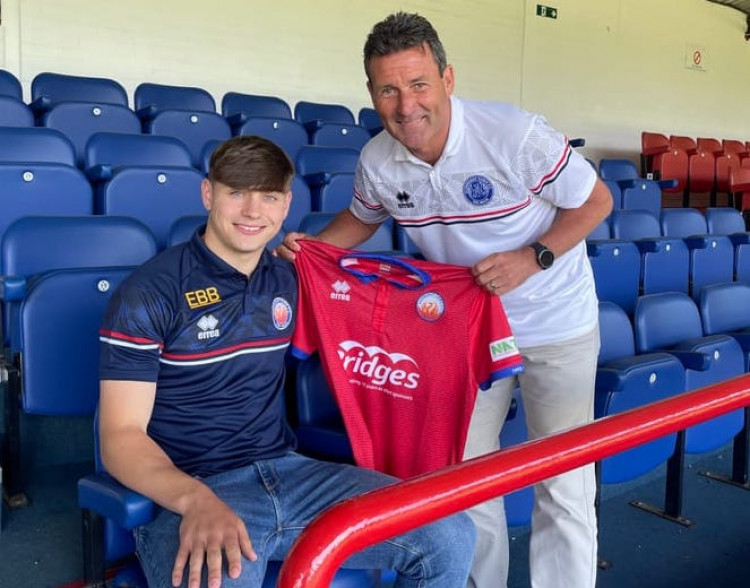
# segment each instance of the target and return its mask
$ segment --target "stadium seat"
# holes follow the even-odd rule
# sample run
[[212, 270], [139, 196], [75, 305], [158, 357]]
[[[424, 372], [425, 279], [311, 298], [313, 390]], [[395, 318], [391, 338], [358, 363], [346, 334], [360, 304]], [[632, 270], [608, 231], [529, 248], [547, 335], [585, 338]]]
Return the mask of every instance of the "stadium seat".
[[354, 116], [350, 109], [343, 105], [339, 104], [322, 103], [306, 101], [301, 101], [296, 103], [293, 113], [294, 119], [303, 125], [307, 131], [310, 138], [321, 123], [328, 122], [334, 122], [346, 124], [356, 124]]
[[734, 280], [743, 282], [750, 283], [750, 233], [746, 231], [745, 222], [740, 212], [731, 207], [710, 207], [705, 210], [705, 216], [709, 235], [723, 235], [728, 237], [734, 246]]
[[207, 112], [216, 113], [216, 105], [214, 99], [210, 93], [204, 89], [196, 87], [169, 85], [143, 82], [139, 84], [134, 90], [134, 110], [144, 125], [144, 131], [147, 131], [147, 125], [161, 110], [185, 110], [193, 112]]
[[669, 135], [669, 145], [679, 148], [683, 150], [688, 153], [688, 155], [697, 151], [697, 144], [695, 139], [687, 136]]
[[641, 258], [637, 246], [631, 241], [614, 239], [607, 241], [587, 241], [587, 252], [593, 271], [597, 296], [600, 301], [610, 301], [621, 307], [626, 313], [631, 314], [635, 306], [635, 302], [639, 294], [639, 287]]
[[750, 154], [746, 145], [744, 141], [729, 139], [722, 139], [722, 149], [724, 153], [733, 153], [737, 155], [740, 159], [744, 159], [746, 157]]
[[8, 96], [0, 95], [0, 127], [31, 127], [35, 124], [33, 112], [21, 101]]
[[690, 292], [696, 302], [699, 298], [701, 288], [708, 284], [732, 281], [734, 276], [734, 248], [728, 236], [709, 235], [705, 218], [700, 212], [694, 209], [675, 208], [662, 210], [660, 222], [662, 227], [662, 233], [666, 236], [682, 238], [688, 247], [690, 258]]
[[[599, 325], [601, 341], [595, 385], [595, 419], [619, 413], [683, 393], [685, 389], [685, 370], [679, 361], [673, 356], [663, 352], [636, 354], [632, 324], [623, 309], [611, 302], [603, 301], [599, 303]], [[605, 459], [601, 463], [599, 481], [603, 484], [619, 483], [634, 479], [665, 463], [673, 455], [677, 435], [671, 434]]]
[[641, 257], [640, 294], [646, 294], [671, 291], [689, 292], [689, 253], [687, 245], [683, 239], [675, 237], [662, 237], [659, 222], [651, 213], [645, 210], [622, 210], [611, 212], [612, 238], [633, 241], [638, 249]]
[[636, 166], [630, 159], [616, 158], [602, 158], [599, 163], [598, 173], [601, 179], [605, 181], [612, 181], [616, 182], [622, 180], [638, 179], [640, 177]]
[[291, 109], [287, 102], [280, 97], [263, 95], [254, 95], [235, 92], [227, 92], [222, 99], [221, 108], [222, 114], [228, 121], [234, 134], [240, 134], [236, 131], [249, 117], [263, 117], [292, 119]]
[[699, 301], [699, 308], [703, 330], [706, 335], [726, 334], [735, 338], [743, 350], [745, 371], [750, 373], [750, 284], [735, 282], [707, 285], [701, 293]]
[[20, 458], [21, 412], [37, 415], [92, 415], [98, 393], [98, 331], [103, 311], [113, 290], [129, 273], [131, 268], [144, 262], [156, 253], [154, 237], [143, 224], [132, 218], [86, 216], [66, 217], [22, 217], [7, 228], [0, 251], [0, 290], [7, 315], [4, 331], [10, 341], [8, 353], [15, 377], [10, 378], [6, 418], [11, 422], [5, 442], [9, 464], [4, 469], [13, 492], [21, 493], [25, 483], [25, 472], [33, 465]]
[[210, 163], [211, 157], [215, 150], [223, 142], [215, 139], [207, 141], [203, 148], [201, 159], [201, 165], [200, 169], [204, 174], [208, 174], [210, 167]]
[[197, 229], [207, 222], [207, 214], [199, 214], [197, 215], [189, 215], [183, 216], [175, 220], [171, 225], [167, 243], [167, 247], [171, 247], [189, 240]]
[[19, 80], [15, 75], [8, 71], [0, 68], [0, 96], [11, 98], [21, 102], [23, 101], [23, 93], [22, 86]]
[[659, 216], [662, 206], [662, 192], [658, 182], [652, 180], [644, 179], [640, 179], [622, 180], [618, 182], [621, 189], [621, 209], [631, 209], [646, 210], [650, 212], [655, 216]]
[[76, 158], [75, 149], [71, 141], [61, 133], [53, 129], [30, 127], [0, 127], [0, 163], [55, 163], [76, 167]]
[[81, 171], [74, 167], [66, 165], [49, 163], [0, 163], [0, 223], [0, 239], [12, 222], [22, 217], [34, 215], [93, 215], [93, 197], [91, 185]]
[[102, 182], [111, 178], [115, 168], [123, 166], [171, 166], [192, 168], [192, 158], [186, 146], [177, 138], [154, 135], [143, 135], [103, 132], [93, 134], [86, 146], [84, 164], [85, 171], [90, 180], [96, 182]]
[[61, 132], [71, 141], [75, 148], [77, 165], [82, 168], [85, 164], [85, 148], [88, 141], [95, 132], [110, 132], [140, 134], [141, 130], [140, 122], [133, 111], [125, 106], [115, 104], [80, 102], [63, 102], [53, 106], [43, 116], [41, 125]]
[[377, 112], [374, 108], [364, 107], [359, 110], [358, 117], [358, 123], [369, 132], [371, 136], [374, 136], [383, 130], [382, 122]]
[[[394, 252], [393, 224], [390, 219], [381, 224], [372, 236], [363, 243], [353, 249], [361, 251], [374, 252], [385, 252], [390, 253]], [[336, 213], [316, 212], [312, 212], [304, 216], [299, 226], [300, 232], [312, 235], [316, 235], [322, 231], [330, 222], [335, 217]]]
[[[729, 181], [730, 203], [732, 205], [744, 215], [746, 211], [750, 210], [750, 167], [743, 165], [739, 167], [733, 167], [729, 169]], [[745, 160], [750, 162], [750, 159]]]
[[312, 211], [329, 212], [338, 212], [349, 207], [354, 193], [354, 173], [346, 172], [327, 175], [328, 182], [320, 186], [316, 185], [311, 188], [312, 206]]
[[293, 162], [302, 146], [308, 145], [308, 136], [306, 131], [300, 123], [291, 119], [272, 117], [259, 117], [253, 116], [246, 119], [235, 131], [235, 135], [253, 135], [262, 137], [272, 141], [283, 149]]
[[61, 102], [80, 102], [114, 104], [128, 107], [128, 96], [124, 87], [115, 80], [106, 78], [69, 75], [50, 72], [44, 72], [36, 75], [33, 79], [31, 85], [31, 100], [30, 107], [40, 122], [44, 113]]
[[741, 162], [740, 156], [732, 152], [728, 152], [716, 157], [715, 164], [715, 190], [710, 201], [710, 206], [717, 206], [718, 194], [727, 194], [727, 199], [731, 198], [730, 170], [733, 168], [741, 168]]
[[[686, 370], [685, 383], [686, 390], [693, 390], [739, 376], [745, 372], [745, 359], [741, 348], [735, 339], [725, 334], [704, 335], [701, 316], [697, 303], [684, 293], [668, 292], [643, 296], [637, 302], [633, 321], [635, 332], [636, 348], [639, 353], [662, 351], [675, 355], [683, 364]], [[729, 441], [743, 427], [741, 410], [687, 428], [685, 449], [690, 453], [699, 453], [715, 449]]]
[[98, 186], [95, 195], [95, 213], [103, 215], [126, 216], [136, 218], [145, 224], [155, 236], [158, 250], [162, 250], [167, 246], [170, 230], [175, 220], [186, 215], [205, 215], [205, 209], [202, 202], [201, 193], [202, 174], [195, 169], [184, 167], [128, 166], [115, 169], [111, 178]]
[[617, 181], [611, 180], [602, 180], [609, 190], [612, 197], [613, 205], [613, 210], [622, 208], [622, 191], [620, 185]]
[[202, 169], [204, 149], [209, 141], [223, 141], [231, 138], [231, 129], [228, 122], [218, 113], [181, 110], [160, 110], [146, 125], [147, 134], [175, 137], [184, 143], [190, 153], [192, 164], [196, 169]]
[[327, 147], [309, 145], [299, 148], [295, 162], [296, 173], [303, 176], [313, 190], [318, 189], [331, 181], [331, 175], [340, 172], [346, 172], [351, 173], [355, 172], [359, 156], [359, 151], [351, 148]]
[[593, 231], [586, 236], [586, 241], [599, 240], [607, 240], [612, 237], [611, 230], [610, 217], [607, 217], [601, 222], [597, 225]]
[[709, 137], [697, 137], [696, 140], [697, 148], [705, 150], [711, 153], [715, 156], [719, 156], [723, 153], [723, 149], [720, 142], [717, 138]]
[[362, 127], [354, 124], [332, 123], [325, 122], [318, 126], [310, 135], [310, 144], [315, 145], [333, 147], [346, 147], [361, 150], [371, 137], [370, 133]]
[[313, 211], [311, 194], [309, 187], [302, 177], [295, 175], [293, 179], [291, 188], [292, 194], [292, 199], [289, 211], [283, 225], [284, 232], [291, 232], [298, 231], [303, 218], [309, 213]]

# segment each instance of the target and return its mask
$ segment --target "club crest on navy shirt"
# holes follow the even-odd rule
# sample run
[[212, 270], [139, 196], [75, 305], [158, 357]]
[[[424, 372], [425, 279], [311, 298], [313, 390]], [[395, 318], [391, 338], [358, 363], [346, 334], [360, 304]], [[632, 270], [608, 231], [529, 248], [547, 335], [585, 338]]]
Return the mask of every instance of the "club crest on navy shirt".
[[463, 191], [464, 195], [469, 202], [475, 205], [482, 205], [487, 203], [492, 199], [494, 192], [493, 186], [490, 180], [486, 177], [482, 175], [473, 175], [465, 180], [463, 186]]
[[272, 314], [274, 327], [278, 330], [284, 330], [289, 326], [292, 320], [292, 308], [288, 301], [281, 297], [277, 297], [273, 299], [272, 306]]

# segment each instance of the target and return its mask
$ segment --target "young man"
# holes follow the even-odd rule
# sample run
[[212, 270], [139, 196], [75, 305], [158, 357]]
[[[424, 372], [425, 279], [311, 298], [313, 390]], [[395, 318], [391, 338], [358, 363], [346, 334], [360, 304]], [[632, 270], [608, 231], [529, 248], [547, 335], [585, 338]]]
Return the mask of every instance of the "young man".
[[[206, 229], [198, 230], [189, 242], [167, 250], [136, 270], [114, 295], [101, 331], [101, 386], [99, 411], [102, 459], [107, 470], [123, 484], [153, 499], [160, 507], [154, 521], [135, 531], [138, 553], [150, 586], [217, 586], [231, 578], [230, 586], [261, 587], [268, 560], [281, 560], [305, 526], [325, 508], [346, 498], [394, 482], [393, 478], [351, 466], [315, 461], [294, 453], [295, 440], [285, 420], [283, 400], [284, 358], [295, 323], [298, 283], [292, 266], [266, 252], [266, 245], [277, 233], [289, 209], [293, 166], [281, 149], [263, 138], [243, 136], [227, 141], [213, 153], [208, 178], [202, 184], [202, 199], [209, 213]], [[474, 547], [474, 529], [467, 516], [451, 517], [380, 544], [350, 558], [347, 568], [396, 568], [398, 586], [456, 587], [465, 584]]]
[[[391, 215], [429, 260], [471, 267], [477, 282], [501, 298], [524, 361], [525, 374], [497, 382], [489, 391], [479, 392], [468, 435], [464, 459], [499, 449], [499, 435], [517, 379], [521, 389], [531, 439], [587, 423], [593, 418], [594, 378], [599, 346], [595, 286], [584, 243], [585, 236], [608, 215], [612, 205], [610, 194], [583, 157], [572, 151], [565, 137], [548, 126], [544, 118], [506, 104], [473, 102], [453, 97], [454, 75], [436, 31], [427, 20], [416, 14], [395, 13], [374, 26], [364, 46], [364, 64], [371, 98], [387, 132], [379, 133], [363, 149], [356, 174], [354, 198], [349, 209], [339, 214], [316, 238], [341, 247], [352, 248], [365, 240]], [[536, 486], [530, 550], [532, 586], [540, 588], [564, 586], [594, 588], [596, 571], [595, 482], [593, 464], [543, 482]], [[478, 529], [478, 542], [469, 585], [487, 588], [505, 585], [508, 568], [508, 544], [502, 500], [496, 499], [470, 510]], [[300, 234], [289, 233], [277, 253], [293, 261]]]

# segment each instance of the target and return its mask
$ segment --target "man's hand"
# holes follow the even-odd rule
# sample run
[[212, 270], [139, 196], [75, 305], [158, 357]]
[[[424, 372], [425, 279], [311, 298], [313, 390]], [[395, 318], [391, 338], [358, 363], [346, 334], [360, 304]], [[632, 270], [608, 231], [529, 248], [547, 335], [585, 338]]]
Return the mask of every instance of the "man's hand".
[[222, 556], [226, 555], [229, 578], [236, 579], [241, 574], [242, 556], [251, 561], [257, 561], [257, 555], [254, 550], [244, 522], [223, 502], [207, 488], [195, 499], [183, 514], [180, 529], [180, 544], [172, 572], [172, 586], [179, 586], [182, 581], [185, 568], [189, 560], [189, 573], [188, 584], [189, 588], [200, 588], [202, 567], [205, 560], [208, 570], [208, 588], [217, 588], [221, 587], [222, 567]]
[[493, 294], [501, 295], [510, 291], [521, 285], [532, 275], [541, 270], [536, 261], [535, 254], [531, 247], [525, 247], [513, 251], [493, 253], [478, 262], [473, 266], [472, 271], [477, 284], [488, 289]]
[[294, 262], [296, 253], [302, 248], [295, 242], [300, 239], [314, 239], [316, 238], [304, 233], [294, 232], [290, 232], [285, 235], [283, 242], [274, 249], [273, 254], [290, 262]]

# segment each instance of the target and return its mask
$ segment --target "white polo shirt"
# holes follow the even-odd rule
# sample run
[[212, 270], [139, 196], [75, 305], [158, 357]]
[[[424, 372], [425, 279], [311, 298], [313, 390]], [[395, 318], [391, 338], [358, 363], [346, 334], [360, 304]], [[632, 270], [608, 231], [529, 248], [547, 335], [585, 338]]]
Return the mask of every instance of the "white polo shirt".
[[[491, 253], [517, 249], [538, 240], [552, 224], [558, 208], [577, 208], [587, 200], [596, 182], [596, 172], [581, 155], [572, 150], [565, 136], [551, 128], [542, 116], [526, 112], [510, 104], [469, 101], [451, 97], [452, 112], [448, 141], [443, 154], [434, 166], [419, 160], [386, 132], [381, 132], [364, 147], [357, 167], [354, 198], [349, 210], [364, 223], [379, 223], [391, 216], [403, 227], [428, 260], [470, 267]], [[552, 268], [535, 274], [519, 287], [501, 297], [519, 348], [561, 342], [590, 332], [597, 324], [597, 301], [591, 268], [583, 241], [555, 260]]]

